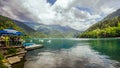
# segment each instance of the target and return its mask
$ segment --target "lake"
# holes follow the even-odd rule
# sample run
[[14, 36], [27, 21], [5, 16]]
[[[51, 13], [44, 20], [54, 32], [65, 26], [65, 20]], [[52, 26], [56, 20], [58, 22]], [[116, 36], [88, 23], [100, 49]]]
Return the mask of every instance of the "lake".
[[36, 39], [27, 39], [26, 42], [35, 42], [37, 44], [43, 44], [44, 46], [44, 48], [38, 49], [31, 51], [28, 52], [26, 56], [26, 60], [27, 60], [24, 65], [24, 68], [120, 68], [120, 38], [105, 38], [97, 39], [91, 38], [93, 39], [88, 39], [84, 38], [84, 39], [69, 38], [64, 39], [60, 38], [44, 39], [39, 39], [40, 38]]

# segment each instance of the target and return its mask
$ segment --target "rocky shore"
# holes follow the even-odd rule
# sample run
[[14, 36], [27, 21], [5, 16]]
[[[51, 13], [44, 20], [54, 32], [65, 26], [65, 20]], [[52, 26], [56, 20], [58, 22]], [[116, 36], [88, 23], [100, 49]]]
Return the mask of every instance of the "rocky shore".
[[23, 60], [26, 53], [27, 52], [23, 46], [13, 46], [11, 47], [0, 47], [0, 51], [4, 58], [2, 61], [3, 64], [9, 68], [12, 68], [13, 63], [14, 64], [22, 61], [22, 58]]

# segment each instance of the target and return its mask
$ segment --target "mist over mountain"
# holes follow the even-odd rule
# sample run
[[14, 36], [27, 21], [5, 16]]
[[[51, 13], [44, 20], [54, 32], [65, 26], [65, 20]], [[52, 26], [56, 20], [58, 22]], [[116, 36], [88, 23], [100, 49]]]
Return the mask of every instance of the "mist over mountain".
[[88, 28], [92, 25], [104, 18], [105, 16], [115, 11], [120, 8], [120, 0], [92, 0], [88, 2], [87, 0], [36, 0], [38, 1], [34, 0], [0, 0], [0, 15], [2, 15], [11, 18], [15, 20], [18, 20], [24, 22], [33, 22], [41, 24], [49, 25], [53, 25], [68, 26], [76, 30], [82, 31], [87, 29]]
[[41, 32], [51, 37], [76, 37], [78, 33], [79, 35], [79, 33], [83, 31], [79, 31], [72, 28], [68, 26], [52, 25], [47, 25], [35, 23], [29, 22], [24, 22], [24, 23], [35, 30], [39, 32]]
[[29, 36], [39, 38], [71, 38], [76, 37], [79, 32], [80, 34], [80, 31], [74, 29], [68, 26], [53, 25], [47, 25], [31, 22], [22, 22], [18, 20], [16, 20], [3, 16], [0, 15], [0, 27], [1, 25], [0, 29], [11, 28], [15, 28], [13, 29], [19, 30], [23, 32]]
[[14, 23], [23, 29], [28, 33], [32, 32], [36, 32], [36, 31], [27, 25], [22, 22], [21, 22], [17, 20], [13, 20]]
[[[96, 0], [92, 0], [88, 2], [87, 0], [36, 0], [38, 1], [34, 0], [0, 0], [0, 15], [2, 15], [10, 18], [14, 20], [16, 20], [22, 22], [21, 24], [17, 23], [16, 24], [24, 29], [28, 30], [32, 32], [32, 30], [35, 30], [36, 32], [43, 32], [41, 33], [46, 34], [50, 37], [59, 37], [57, 36], [66, 37], [72, 37], [76, 36], [76, 34], [87, 29], [92, 25], [104, 18], [107, 15], [115, 11], [120, 8], [120, 0]], [[118, 13], [114, 13], [107, 17], [111, 18], [111, 16], [116, 16], [119, 12], [119, 10]], [[24, 25], [26, 24], [27, 26]], [[28, 28], [26, 27], [29, 26]], [[36, 33], [38, 34], [40, 33]]]

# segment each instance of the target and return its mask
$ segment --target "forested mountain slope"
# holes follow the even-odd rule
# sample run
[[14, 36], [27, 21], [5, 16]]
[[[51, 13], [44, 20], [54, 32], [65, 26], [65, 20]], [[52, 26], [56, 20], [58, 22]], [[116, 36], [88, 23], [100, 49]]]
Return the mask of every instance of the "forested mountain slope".
[[0, 31], [2, 29], [13, 28], [14, 29], [25, 33], [25, 31], [14, 23], [11, 19], [0, 15]]
[[[119, 13], [117, 16], [115, 12], [113, 12], [113, 13], [109, 15], [104, 19], [101, 21], [100, 21], [97, 23], [93, 25], [85, 31], [79, 35], [77, 36], [79, 37], [90, 38], [103, 37], [101, 38], [106, 37], [120, 37], [120, 18]], [[118, 9], [116, 12], [118, 13]], [[111, 16], [112, 15], [114, 16]]]
[[[78, 31], [73, 29], [69, 27], [63, 27], [56, 25], [50, 25], [52, 26], [48, 25], [44, 25], [38, 24], [27, 22], [22, 22], [17, 20], [11, 19], [7, 17], [3, 16], [0, 15], [0, 29], [12, 28], [21, 32], [23, 32], [29, 36], [35, 38], [50, 38], [48, 37], [53, 38], [60, 38], [71, 37], [75, 37], [75, 36]], [[36, 27], [40, 27], [37, 29], [33, 29]]]

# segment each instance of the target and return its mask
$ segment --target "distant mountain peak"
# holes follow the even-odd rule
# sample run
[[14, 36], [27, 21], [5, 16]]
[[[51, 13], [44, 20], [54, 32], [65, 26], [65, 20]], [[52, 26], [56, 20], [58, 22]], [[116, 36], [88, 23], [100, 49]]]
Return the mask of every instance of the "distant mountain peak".
[[66, 37], [75, 37], [78, 33], [82, 32], [77, 30], [76, 30], [68, 26], [54, 25], [48, 25], [36, 23], [26, 23], [25, 21], [25, 24], [37, 31], [40, 32], [41, 32], [50, 36], [51, 37], [57, 37], [61, 36]]

